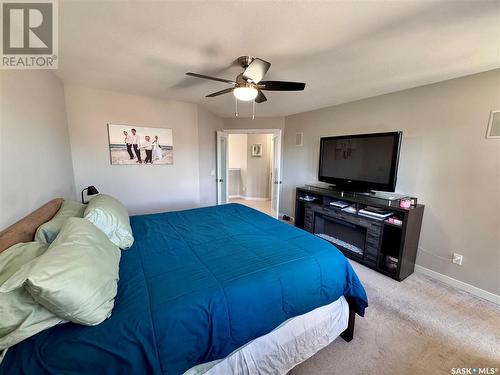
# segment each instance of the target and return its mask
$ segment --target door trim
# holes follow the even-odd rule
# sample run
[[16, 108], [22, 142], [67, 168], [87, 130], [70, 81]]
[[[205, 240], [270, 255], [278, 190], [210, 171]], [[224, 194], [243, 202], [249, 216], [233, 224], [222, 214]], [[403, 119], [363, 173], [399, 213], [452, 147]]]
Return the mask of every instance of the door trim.
[[[228, 203], [228, 168], [228, 134], [224, 131], [217, 131], [216, 159], [217, 167], [216, 181], [217, 187], [217, 205], [224, 204]], [[225, 165], [226, 167], [225, 174], [222, 174], [221, 165], [221, 153], [220, 140], [225, 138]], [[224, 203], [222, 200], [222, 186], [223, 182], [226, 186], [226, 200]]]
[[[279, 218], [280, 213], [281, 195], [282, 184], [283, 162], [283, 129], [246, 129], [224, 129], [220, 131], [217, 131], [217, 161], [216, 159], [217, 167], [217, 204], [222, 204], [219, 203], [220, 191], [220, 187], [219, 176], [221, 175], [220, 166], [221, 168], [220, 161], [219, 138], [221, 136], [228, 137], [229, 134], [272, 134], [274, 138], [274, 136], [278, 137], [279, 148], [279, 175], [278, 182], [279, 180], [278, 188], [280, 191], [278, 195], [278, 198], [276, 214], [276, 218]], [[228, 192], [227, 177], [228, 173], [226, 170], [226, 191]], [[226, 158], [226, 168], [227, 170], [229, 168], [228, 161]], [[226, 143], [227, 148], [226, 152], [226, 156], [227, 159], [228, 154], [228, 144]], [[271, 205], [272, 203], [272, 195], [271, 197]]]

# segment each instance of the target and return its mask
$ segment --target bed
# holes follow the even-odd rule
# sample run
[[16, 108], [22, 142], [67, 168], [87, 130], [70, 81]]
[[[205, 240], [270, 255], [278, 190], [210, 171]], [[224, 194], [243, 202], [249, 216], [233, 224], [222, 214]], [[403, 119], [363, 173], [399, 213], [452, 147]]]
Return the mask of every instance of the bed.
[[[293, 332], [293, 327], [304, 327], [307, 322], [326, 322], [343, 314], [343, 336], [347, 341], [352, 338], [355, 312], [363, 317], [367, 302], [366, 292], [346, 258], [331, 244], [306, 232], [242, 205], [229, 204], [220, 206], [130, 217], [135, 243], [130, 249], [122, 252], [118, 292], [112, 316], [98, 326], [91, 327], [68, 323], [48, 329], [8, 349], [0, 367], [0, 374], [27, 373], [31, 374], [122, 373], [174, 374], [211, 372], [224, 374], [224, 358], [245, 359], [245, 351], [265, 346], [265, 342]], [[329, 337], [326, 344], [336, 337]]]

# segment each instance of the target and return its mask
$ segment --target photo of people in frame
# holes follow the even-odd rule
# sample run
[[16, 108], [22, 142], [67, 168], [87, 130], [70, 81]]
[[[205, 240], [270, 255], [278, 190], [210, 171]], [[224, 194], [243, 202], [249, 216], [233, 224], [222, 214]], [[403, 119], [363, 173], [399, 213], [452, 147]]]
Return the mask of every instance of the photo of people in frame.
[[109, 145], [111, 164], [122, 165], [173, 165], [173, 146], [172, 129], [148, 127], [129, 125], [122, 125], [108, 124]]

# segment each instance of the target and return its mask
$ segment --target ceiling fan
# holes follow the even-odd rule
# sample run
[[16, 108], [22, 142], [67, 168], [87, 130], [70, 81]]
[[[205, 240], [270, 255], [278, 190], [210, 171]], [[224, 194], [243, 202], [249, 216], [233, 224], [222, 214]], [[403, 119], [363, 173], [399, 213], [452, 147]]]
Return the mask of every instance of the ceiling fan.
[[244, 68], [244, 71], [238, 75], [234, 81], [221, 78], [213, 77], [201, 74], [189, 72], [185, 75], [227, 83], [233, 86], [231, 87], [205, 96], [208, 97], [214, 97], [232, 92], [236, 99], [243, 101], [253, 101], [257, 103], [265, 102], [267, 99], [262, 90], [275, 91], [300, 91], [305, 89], [305, 83], [284, 81], [262, 81], [262, 80], [272, 64], [261, 59], [248, 56], [240, 56], [237, 60], [240, 65]]

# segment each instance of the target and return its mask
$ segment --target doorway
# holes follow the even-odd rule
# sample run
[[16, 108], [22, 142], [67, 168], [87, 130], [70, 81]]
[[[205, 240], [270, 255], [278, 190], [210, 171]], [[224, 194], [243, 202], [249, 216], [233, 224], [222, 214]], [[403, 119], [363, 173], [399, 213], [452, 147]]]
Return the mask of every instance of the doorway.
[[279, 219], [279, 209], [281, 186], [281, 130], [275, 129], [239, 129], [237, 130], [226, 130], [217, 132], [217, 204], [240, 203]]

